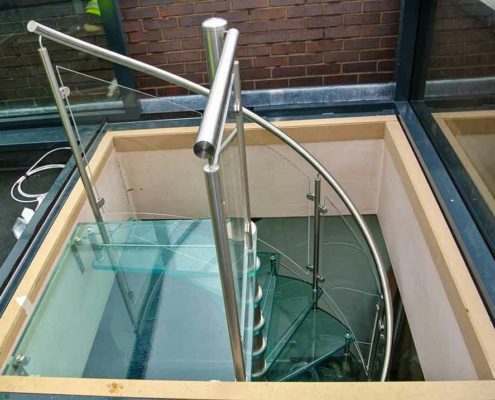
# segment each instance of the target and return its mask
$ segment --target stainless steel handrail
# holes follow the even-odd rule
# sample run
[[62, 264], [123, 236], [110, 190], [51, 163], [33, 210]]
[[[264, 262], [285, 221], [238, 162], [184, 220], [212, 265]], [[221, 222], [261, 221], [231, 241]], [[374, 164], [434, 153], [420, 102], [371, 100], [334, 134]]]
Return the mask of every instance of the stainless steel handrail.
[[[242, 110], [245, 116], [279, 138], [294, 150], [310, 164], [327, 182], [337, 193], [349, 210], [356, 221], [367, 242], [378, 270], [382, 288], [382, 294], [384, 298], [386, 321], [386, 338], [384, 362], [380, 381], [385, 381], [390, 364], [392, 341], [393, 320], [392, 311], [392, 301], [385, 267], [378, 250], [378, 248], [366, 223], [354, 204], [341, 186], [316, 158], [311, 155], [306, 149], [278, 128], [250, 110], [243, 108]], [[191, 91], [205, 96], [209, 96], [210, 90], [188, 80], [158, 68], [111, 51], [69, 36], [38, 23], [34, 21], [30, 21], [27, 26], [29, 32], [35, 33], [46, 38], [78, 50], [130, 68], [150, 75], [185, 88]]]
[[194, 147], [194, 152], [199, 158], [210, 159], [215, 153], [220, 133], [223, 131], [222, 126], [225, 120], [227, 105], [231, 92], [231, 84], [233, 77], [233, 68], [235, 57], [235, 53], [239, 32], [235, 29], [230, 29], [227, 33], [224, 45], [210, 92], [198, 133]]

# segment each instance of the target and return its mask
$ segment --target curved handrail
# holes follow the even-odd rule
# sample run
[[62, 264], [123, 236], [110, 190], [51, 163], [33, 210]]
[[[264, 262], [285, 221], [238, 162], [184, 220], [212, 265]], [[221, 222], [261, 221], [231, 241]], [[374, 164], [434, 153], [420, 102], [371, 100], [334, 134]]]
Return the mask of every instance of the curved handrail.
[[[381, 381], [385, 381], [390, 363], [392, 344], [392, 330], [393, 326], [392, 301], [385, 267], [369, 228], [354, 204], [345, 191], [329, 172], [325, 169], [321, 163], [302, 146], [281, 130], [255, 113], [243, 107], [242, 112], [248, 118], [276, 136], [294, 150], [310, 164], [336, 192], [347, 207], [356, 221], [367, 242], [378, 270], [384, 298], [386, 321], [386, 338], [384, 362], [381, 375]], [[187, 89], [200, 95], [209, 96], [210, 90], [179, 76], [142, 62], [83, 41], [64, 34], [31, 20], [27, 25], [28, 31], [81, 51], [150, 75]]]

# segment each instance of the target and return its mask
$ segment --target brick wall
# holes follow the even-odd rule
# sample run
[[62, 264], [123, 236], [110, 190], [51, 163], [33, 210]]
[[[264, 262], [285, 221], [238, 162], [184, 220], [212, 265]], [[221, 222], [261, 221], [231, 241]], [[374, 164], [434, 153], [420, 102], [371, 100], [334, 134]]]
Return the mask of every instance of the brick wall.
[[[238, 54], [241, 64], [244, 89], [259, 89], [323, 85], [381, 82], [392, 82], [399, 17], [399, 0], [219, 0], [215, 1], [167, 0], [119, 0], [130, 52], [133, 57], [165, 69], [201, 84], [206, 84], [207, 78], [201, 22], [215, 15], [226, 19], [241, 32]], [[101, 18], [84, 12], [87, 1], [57, 0], [1, 0], [0, 5], [0, 109], [52, 105], [53, 101], [37, 50], [37, 36], [27, 32], [26, 25], [29, 20], [34, 19], [55, 29], [103, 47], [108, 46], [103, 30], [87, 31], [84, 24], [101, 25]], [[111, 64], [45, 39], [53, 63], [109, 82], [114, 76]], [[99, 101], [106, 98], [106, 85], [81, 75], [65, 75], [64, 83], [71, 83], [71, 102]], [[166, 85], [163, 81], [137, 74], [137, 85], [141, 90], [157, 96], [184, 94], [184, 90]]]
[[428, 78], [437, 80], [442, 79], [469, 78], [492, 76], [495, 74], [495, 11], [478, 0], [441, 0], [436, 12], [433, 39], [429, 65]]
[[[169, 0], [119, 0], [131, 55], [140, 60], [163, 68], [200, 84], [206, 84], [207, 79], [203, 39], [200, 24], [211, 16], [224, 18], [241, 33], [237, 54], [242, 68], [241, 74], [244, 90], [343, 84], [389, 82], [393, 80], [399, 16], [399, 0], [370, 0], [350, 1], [320, 0], [219, 0], [215, 1]], [[160, 96], [184, 94], [180, 88], [165, 85], [161, 80], [140, 75], [137, 80], [139, 88], [151, 94]]]

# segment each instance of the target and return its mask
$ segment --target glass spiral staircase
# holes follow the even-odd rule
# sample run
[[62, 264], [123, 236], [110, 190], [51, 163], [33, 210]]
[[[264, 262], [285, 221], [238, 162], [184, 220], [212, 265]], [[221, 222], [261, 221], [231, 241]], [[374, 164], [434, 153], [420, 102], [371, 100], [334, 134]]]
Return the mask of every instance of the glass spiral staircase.
[[[15, 375], [137, 379], [251, 381], [357, 381], [386, 379], [390, 357], [392, 320], [390, 293], [386, 277], [386, 252], [376, 219], [361, 216], [338, 182], [308, 151], [267, 121], [242, 107], [239, 69], [234, 57], [239, 32], [227, 29], [225, 20], [212, 19], [203, 23], [211, 91], [169, 73], [62, 34], [32, 21], [27, 28], [39, 35], [166, 80], [209, 97], [193, 151], [207, 163], [203, 168], [210, 218], [156, 215], [144, 207], [123, 218], [124, 212], [98, 200], [98, 184], [89, 177], [85, 158], [81, 154], [74, 136], [78, 128], [66, 94], [61, 90], [45, 47], [40, 53], [69, 139], [94, 218], [76, 226], [14, 350], [4, 374]], [[244, 117], [253, 120], [275, 136], [252, 135], [244, 132]], [[291, 209], [290, 217], [266, 215], [266, 209]], [[292, 198], [283, 197], [288, 185], [280, 177], [290, 176]], [[269, 180], [272, 192], [258, 190], [257, 183]], [[267, 165], [259, 165], [262, 154]]]

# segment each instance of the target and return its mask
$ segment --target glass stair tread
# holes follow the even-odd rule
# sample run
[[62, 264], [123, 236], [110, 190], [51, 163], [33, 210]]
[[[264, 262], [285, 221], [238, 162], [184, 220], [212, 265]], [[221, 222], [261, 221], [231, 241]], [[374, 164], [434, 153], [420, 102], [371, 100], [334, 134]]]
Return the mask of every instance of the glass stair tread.
[[[102, 257], [94, 262], [93, 268], [103, 270], [113, 270], [117, 268], [124, 272], [149, 274], [149, 273], [186, 274], [197, 276], [215, 276], [218, 269], [211, 225], [209, 220], [168, 221], [130, 221], [123, 224], [107, 224], [107, 230], [117, 233], [111, 237], [111, 245], [103, 245]], [[87, 224], [89, 228], [93, 227], [96, 232], [95, 224]], [[118, 265], [113, 265], [112, 260], [116, 260]], [[109, 251], [113, 252], [114, 258], [110, 256]], [[90, 244], [85, 244], [87, 250]]]
[[[111, 263], [97, 223], [82, 223], [77, 225], [14, 351], [14, 356], [24, 354], [30, 362], [20, 369], [11, 363], [3, 373], [9, 375], [34, 375], [56, 377], [127, 379], [217, 380], [234, 381], [234, 371], [216, 256], [212, 255], [210, 264], [206, 266], [198, 261], [206, 253], [189, 251], [189, 247], [203, 246], [215, 252], [210, 220], [180, 221], [163, 220], [159, 221], [133, 221], [104, 223], [112, 244], [117, 250], [117, 262]], [[135, 313], [136, 325], [124, 300], [127, 295]], [[171, 251], [167, 246], [178, 246], [186, 252]], [[116, 272], [119, 272], [126, 289], [119, 285]], [[94, 241], [95, 246], [91, 246], [88, 228]]]
[[283, 348], [285, 344], [299, 324], [303, 321], [305, 315], [313, 305], [313, 298], [312, 287], [308, 284], [299, 280], [282, 276], [277, 276], [270, 321], [268, 331], [266, 358], [268, 367]]
[[304, 319], [299, 325], [275, 360], [271, 364], [266, 375], [268, 381], [284, 381], [293, 379], [308, 370], [317, 366], [317, 365], [352, 343], [352, 339], [346, 339], [346, 335], [350, 331], [332, 316], [319, 309], [316, 311], [309, 311], [306, 315]]

